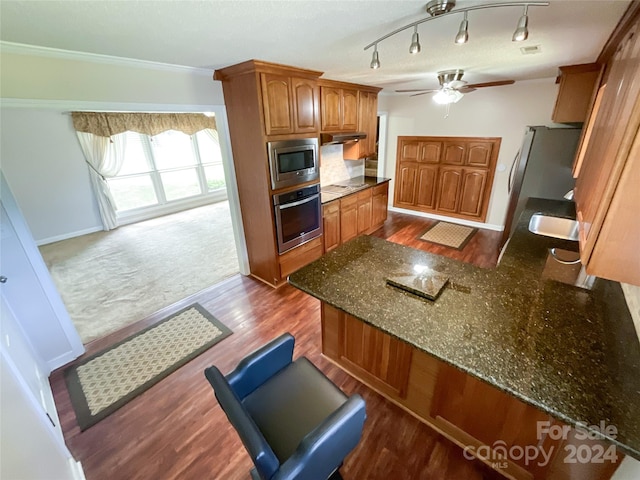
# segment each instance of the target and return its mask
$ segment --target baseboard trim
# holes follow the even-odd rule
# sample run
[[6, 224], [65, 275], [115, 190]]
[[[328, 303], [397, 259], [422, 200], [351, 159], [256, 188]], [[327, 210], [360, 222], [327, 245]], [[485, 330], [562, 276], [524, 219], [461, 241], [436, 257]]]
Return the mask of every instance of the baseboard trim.
[[503, 231], [505, 226], [480, 222], [476, 222], [457, 218], [421, 212], [389, 206], [387, 210], [394, 212], [406, 214], [410, 215], [453, 223], [482, 229], [486, 229], [496, 231]]
[[67, 233], [55, 236], [49, 237], [36, 241], [36, 246], [41, 246], [60, 241], [100, 231], [103, 231], [103, 228], [99, 226], [81, 230]]

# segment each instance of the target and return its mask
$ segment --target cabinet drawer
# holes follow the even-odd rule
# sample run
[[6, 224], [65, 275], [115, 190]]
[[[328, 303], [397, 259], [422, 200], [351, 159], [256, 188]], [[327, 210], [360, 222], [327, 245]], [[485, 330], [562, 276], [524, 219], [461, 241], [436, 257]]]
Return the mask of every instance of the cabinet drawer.
[[356, 195], [350, 195], [348, 196], [340, 199], [340, 206], [342, 209], [355, 206], [358, 202], [358, 196]]
[[378, 185], [377, 185], [372, 188], [372, 195], [374, 196], [376, 195], [387, 194], [388, 190], [388, 183], [383, 183]]
[[364, 190], [357, 193], [356, 196], [359, 202], [369, 200], [372, 196], [372, 188], [368, 188]]
[[279, 258], [280, 270], [281, 278], [285, 278], [292, 273], [300, 268], [317, 259], [323, 254], [323, 238], [320, 236], [310, 241], [283, 254]]

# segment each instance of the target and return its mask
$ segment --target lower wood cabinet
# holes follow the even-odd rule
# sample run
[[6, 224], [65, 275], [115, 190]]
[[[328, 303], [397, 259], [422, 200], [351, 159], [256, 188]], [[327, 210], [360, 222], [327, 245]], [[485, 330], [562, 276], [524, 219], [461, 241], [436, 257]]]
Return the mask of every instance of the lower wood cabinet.
[[[464, 449], [467, 455], [482, 451], [486, 457], [479, 459], [508, 478], [520, 480], [546, 479], [559, 480], [604, 480], [610, 478], [625, 455], [617, 451], [617, 462], [611, 462], [608, 457], [602, 462], [571, 462], [571, 450], [588, 448], [590, 452], [605, 451], [612, 446], [602, 440], [582, 439], [575, 428], [567, 428], [567, 438], [538, 433], [538, 422], [548, 422], [548, 426], [559, 430], [567, 426], [542, 411], [382, 331], [322, 301], [321, 306], [322, 338], [322, 351], [325, 356], [344, 370]], [[527, 461], [524, 456], [515, 455], [499, 458], [502, 452], [519, 452], [527, 449], [544, 449], [547, 461]]]
[[361, 234], [368, 234], [379, 228], [387, 220], [388, 206], [388, 182], [383, 183], [360, 191], [323, 205], [324, 251], [328, 252]]
[[341, 244], [340, 215], [340, 205], [339, 201], [334, 201], [327, 204], [323, 205], [323, 227], [324, 247], [324, 251], [328, 252], [336, 248]]
[[279, 256], [280, 276], [285, 279], [290, 274], [322, 256], [323, 252], [323, 237], [320, 236], [305, 243]]

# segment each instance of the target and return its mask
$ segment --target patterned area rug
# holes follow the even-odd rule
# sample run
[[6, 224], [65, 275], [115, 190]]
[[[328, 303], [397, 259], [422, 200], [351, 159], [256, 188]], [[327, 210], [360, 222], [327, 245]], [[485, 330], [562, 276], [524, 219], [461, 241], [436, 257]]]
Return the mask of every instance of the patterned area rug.
[[463, 249], [477, 231], [477, 228], [454, 224], [446, 222], [438, 221], [417, 238], [418, 239], [445, 246], [459, 250]]
[[71, 399], [80, 428], [84, 430], [106, 417], [180, 367], [232, 333], [230, 329], [215, 318], [200, 305], [196, 303], [187, 307], [152, 326], [102, 351], [67, 369], [65, 375]]

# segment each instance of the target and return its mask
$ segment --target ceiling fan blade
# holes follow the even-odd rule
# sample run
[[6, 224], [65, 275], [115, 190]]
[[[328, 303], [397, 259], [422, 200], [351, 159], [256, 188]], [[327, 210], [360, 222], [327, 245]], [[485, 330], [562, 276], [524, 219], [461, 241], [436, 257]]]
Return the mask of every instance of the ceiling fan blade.
[[472, 88], [480, 88], [487, 87], [500, 86], [514, 84], [516, 80], [504, 80], [502, 81], [497, 81], [481, 83], [467, 85], [467, 87]]
[[462, 88], [466, 86], [468, 82], [460, 80], [455, 80], [445, 84], [445, 88], [458, 89]]
[[464, 94], [472, 92], [476, 90], [476, 88], [472, 88], [468, 86], [464, 87], [456, 90]]
[[437, 90], [428, 90], [430, 91], [425, 91], [421, 93], [416, 93], [409, 96], [411, 97], [433, 93], [435, 91], [439, 91]]
[[433, 92], [437, 91], [439, 89], [409, 89], [407, 90], [395, 90], [396, 93], [405, 93], [422, 92], [426, 93]]

